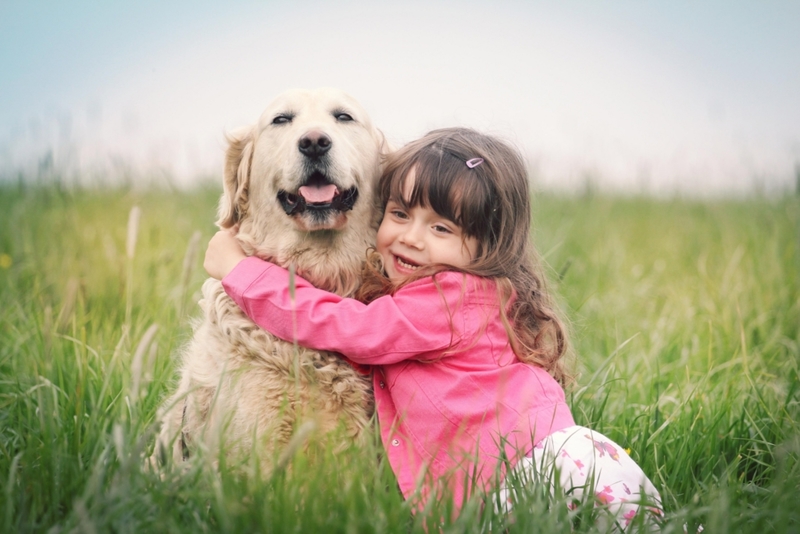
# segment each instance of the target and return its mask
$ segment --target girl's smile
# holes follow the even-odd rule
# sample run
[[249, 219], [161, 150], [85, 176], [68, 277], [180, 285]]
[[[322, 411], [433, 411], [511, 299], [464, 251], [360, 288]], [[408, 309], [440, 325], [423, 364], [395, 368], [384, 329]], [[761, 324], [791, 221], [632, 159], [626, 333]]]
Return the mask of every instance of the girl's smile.
[[395, 256], [395, 259], [398, 265], [401, 269], [413, 271], [419, 268], [419, 265], [417, 265], [405, 260], [399, 256]]
[[[400, 202], [390, 199], [386, 206], [382, 223], [378, 231], [376, 246], [378, 252], [382, 257], [387, 276], [393, 281], [412, 275], [421, 267], [433, 264], [444, 264], [459, 268], [465, 267], [474, 259], [477, 249], [477, 240], [472, 237], [465, 237], [461, 228], [452, 221], [440, 215], [430, 208], [422, 205], [410, 207], [405, 206]], [[406, 193], [410, 192], [414, 183], [413, 169], [405, 181]]]

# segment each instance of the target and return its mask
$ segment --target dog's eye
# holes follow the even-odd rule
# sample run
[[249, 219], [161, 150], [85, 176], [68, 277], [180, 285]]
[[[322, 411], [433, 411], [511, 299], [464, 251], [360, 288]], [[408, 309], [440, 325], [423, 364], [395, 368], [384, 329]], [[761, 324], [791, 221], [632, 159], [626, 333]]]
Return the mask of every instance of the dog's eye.
[[277, 125], [280, 124], [290, 123], [292, 121], [293, 117], [290, 115], [283, 115], [283, 114], [277, 116], [273, 118], [272, 123]]
[[348, 114], [343, 112], [337, 112], [333, 114], [335, 115], [334, 116], [338, 121], [343, 122], [349, 122], [354, 120], [351, 115]]

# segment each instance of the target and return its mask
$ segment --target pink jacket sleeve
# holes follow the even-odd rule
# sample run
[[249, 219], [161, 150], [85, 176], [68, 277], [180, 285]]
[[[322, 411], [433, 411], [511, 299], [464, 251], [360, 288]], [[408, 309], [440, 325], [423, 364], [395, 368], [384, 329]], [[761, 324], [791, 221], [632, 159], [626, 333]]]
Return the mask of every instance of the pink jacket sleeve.
[[464, 303], [464, 274], [452, 272], [438, 274], [435, 283], [432, 278], [425, 278], [409, 284], [392, 296], [381, 297], [368, 305], [318, 289], [296, 275], [294, 304], [290, 295], [288, 270], [251, 256], [242, 261], [221, 281], [228, 294], [254, 322], [272, 334], [285, 340], [297, 339], [298, 344], [314, 349], [340, 352], [359, 364], [384, 365], [408, 359], [440, 358], [442, 351], [457, 344], [472, 327], [467, 319]]

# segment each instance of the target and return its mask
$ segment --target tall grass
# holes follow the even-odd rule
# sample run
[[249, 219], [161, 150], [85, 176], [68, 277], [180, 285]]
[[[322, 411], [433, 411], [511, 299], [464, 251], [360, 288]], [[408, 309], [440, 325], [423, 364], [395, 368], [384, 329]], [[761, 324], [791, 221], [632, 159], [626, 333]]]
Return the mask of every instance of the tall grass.
[[[368, 446], [335, 454], [319, 442], [292, 457], [290, 468], [263, 478], [255, 462], [233, 467], [222, 458], [217, 470], [201, 460], [156, 475], [143, 468], [143, 458], [152, 451], [156, 408], [174, 384], [174, 354], [190, 334], [189, 318], [196, 315], [203, 245], [211, 235], [218, 190], [73, 189], [19, 184], [0, 186], [0, 503], [0, 532], [184, 532], [270, 531], [403, 532], [441, 529], [451, 532], [513, 531], [584, 532], [594, 528], [542, 492], [531, 494], [528, 512], [519, 511], [511, 523], [472, 501], [458, 519], [451, 519], [446, 501], [415, 517], [400, 496], [376, 439]], [[536, 240], [550, 270], [551, 283], [570, 318], [581, 374], [569, 400], [578, 422], [595, 428], [629, 449], [660, 490], [670, 518], [665, 530], [677, 533], [702, 523], [706, 532], [797, 532], [800, 528], [800, 464], [800, 382], [797, 365], [800, 358], [800, 198], [705, 202], [600, 197], [565, 198], [543, 195], [535, 201]], [[129, 238], [131, 212], [139, 208], [135, 239]]]

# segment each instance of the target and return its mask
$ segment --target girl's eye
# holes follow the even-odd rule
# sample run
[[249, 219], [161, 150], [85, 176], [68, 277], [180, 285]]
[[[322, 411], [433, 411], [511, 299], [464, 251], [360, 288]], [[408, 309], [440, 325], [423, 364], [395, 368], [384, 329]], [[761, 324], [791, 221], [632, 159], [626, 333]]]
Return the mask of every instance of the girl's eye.
[[443, 225], [434, 225], [434, 230], [439, 233], [446, 233], [448, 234], [453, 233], [449, 228]]
[[292, 121], [293, 117], [292, 115], [281, 114], [273, 118], [272, 123], [276, 125], [289, 123]]
[[400, 210], [392, 210], [391, 213], [394, 216], [400, 219], [405, 219], [408, 217], [406, 213], [404, 211]]

